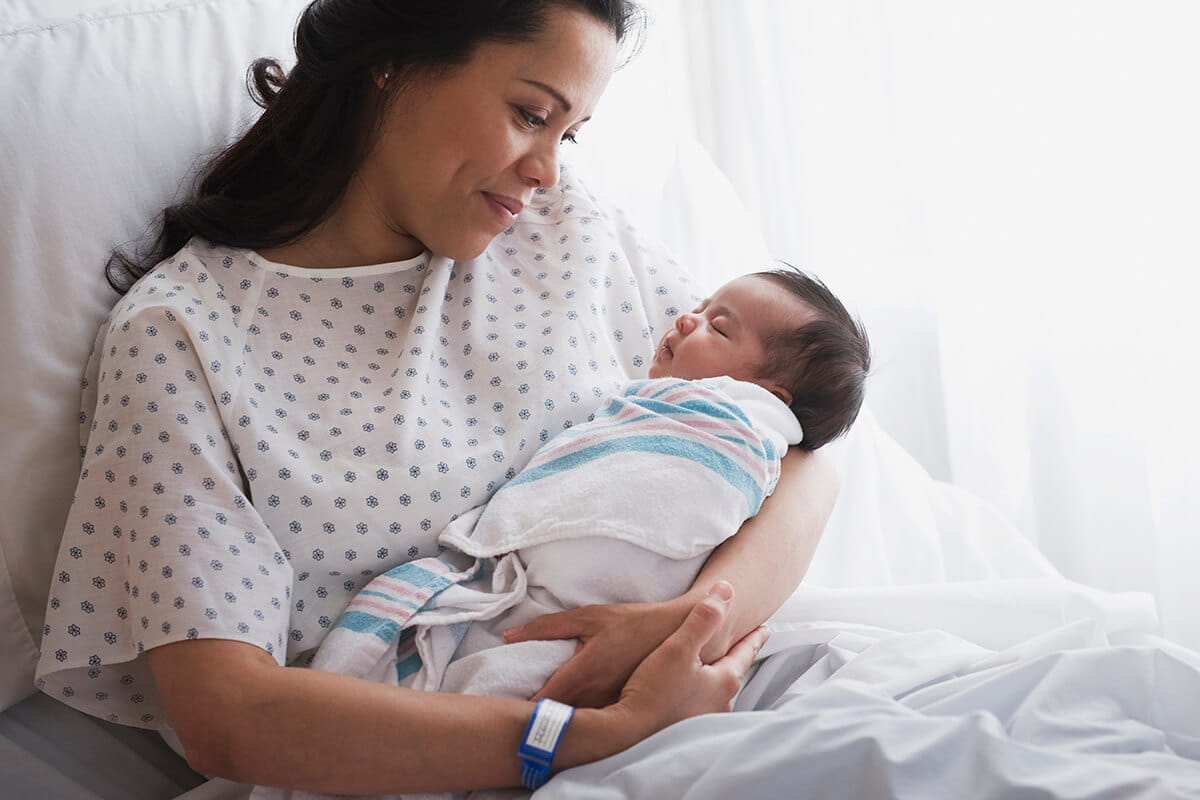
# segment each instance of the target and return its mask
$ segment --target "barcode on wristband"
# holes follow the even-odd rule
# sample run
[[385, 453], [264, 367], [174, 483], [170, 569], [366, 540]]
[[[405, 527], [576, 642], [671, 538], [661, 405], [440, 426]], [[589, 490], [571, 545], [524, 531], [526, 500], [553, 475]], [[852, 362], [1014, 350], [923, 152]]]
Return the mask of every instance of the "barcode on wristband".
[[544, 751], [551, 752], [555, 749], [563, 729], [570, 717], [572, 710], [570, 706], [552, 701], [543, 701], [537, 711], [534, 721], [526, 741], [527, 745]]

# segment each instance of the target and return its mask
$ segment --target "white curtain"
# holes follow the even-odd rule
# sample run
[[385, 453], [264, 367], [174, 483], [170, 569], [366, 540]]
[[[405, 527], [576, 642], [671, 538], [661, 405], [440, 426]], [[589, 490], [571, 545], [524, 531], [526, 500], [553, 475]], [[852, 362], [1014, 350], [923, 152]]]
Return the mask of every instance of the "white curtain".
[[[816, 272], [862, 313], [874, 337], [876, 368], [868, 401], [886, 427], [934, 474], [985, 497], [1019, 526], [1068, 577], [1105, 589], [1152, 591], [1168, 636], [1200, 648], [1200, 427], [1198, 406], [1200, 263], [1200, 4], [1188, 0], [648, 0], [653, 17], [645, 64], [629, 67], [646, 86], [643, 139], [699, 142], [728, 177], [774, 255]], [[694, 187], [677, 186], [680, 202], [698, 203]], [[682, 79], [689, 91], [664, 91]], [[665, 163], [655, 155], [642, 168]]]

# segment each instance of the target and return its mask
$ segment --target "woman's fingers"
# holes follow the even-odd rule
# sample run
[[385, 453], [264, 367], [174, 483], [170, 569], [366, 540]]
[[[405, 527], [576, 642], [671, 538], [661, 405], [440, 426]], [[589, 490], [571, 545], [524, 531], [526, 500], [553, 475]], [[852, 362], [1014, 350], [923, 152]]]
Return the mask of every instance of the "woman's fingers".
[[732, 585], [724, 581], [718, 581], [710, 590], [704, 599], [695, 605], [678, 629], [664, 642], [664, 646], [681, 649], [698, 661], [701, 650], [719, 630], [732, 602], [733, 592]]
[[562, 665], [550, 678], [540, 691], [531, 698], [536, 701], [546, 697], [578, 707], [599, 708], [615, 702], [619, 697], [621, 685], [612, 685], [610, 670], [605, 670], [606, 674], [596, 674], [596, 670], [602, 668], [606, 662], [588, 661], [584, 654], [584, 646], [578, 649], [575, 655]]
[[504, 638], [507, 643], [541, 640], [552, 640], [584, 637], [590, 633], [590, 626], [586, 625], [587, 607], [540, 616], [521, 627], [510, 628], [504, 631]]
[[759, 626], [737, 642], [723, 658], [712, 666], [722, 666], [730, 668], [739, 679], [743, 677], [753, 663], [758, 653], [769, 639], [770, 631], [764, 626]]
[[573, 685], [574, 657], [566, 662], [554, 672], [543, 687], [529, 699], [536, 701], [546, 698], [552, 699], [578, 707], [580, 704], [575, 692], [571, 691], [569, 687]]
[[643, 660], [626, 685], [620, 701], [635, 717], [646, 721], [649, 730], [658, 730], [674, 722], [697, 715], [729, 710], [730, 702], [737, 692], [742, 678], [765, 639], [765, 631], [756, 630], [742, 639], [723, 658], [708, 666], [701, 661], [700, 652], [720, 630], [727, 619], [733, 599], [732, 585], [722, 581], [714, 585], [707, 596], [693, 606], [685, 619], [663, 644]]

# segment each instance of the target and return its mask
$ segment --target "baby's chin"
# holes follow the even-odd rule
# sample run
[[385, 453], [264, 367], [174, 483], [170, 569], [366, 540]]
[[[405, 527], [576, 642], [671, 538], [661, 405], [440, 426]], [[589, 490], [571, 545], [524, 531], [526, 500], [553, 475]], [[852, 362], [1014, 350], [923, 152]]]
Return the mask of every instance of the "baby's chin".
[[655, 379], [669, 377], [678, 377], [672, 374], [671, 365], [666, 363], [660, 358], [656, 358], [651, 364], [648, 371], [648, 378]]

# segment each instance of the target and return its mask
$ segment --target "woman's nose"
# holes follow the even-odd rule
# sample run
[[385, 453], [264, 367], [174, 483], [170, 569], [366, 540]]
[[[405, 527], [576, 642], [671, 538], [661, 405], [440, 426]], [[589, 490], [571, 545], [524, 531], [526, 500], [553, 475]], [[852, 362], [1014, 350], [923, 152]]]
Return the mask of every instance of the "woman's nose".
[[542, 145], [525, 156], [520, 163], [521, 177], [533, 186], [544, 189], [553, 187], [558, 181], [559, 173], [558, 142], [551, 145]]

